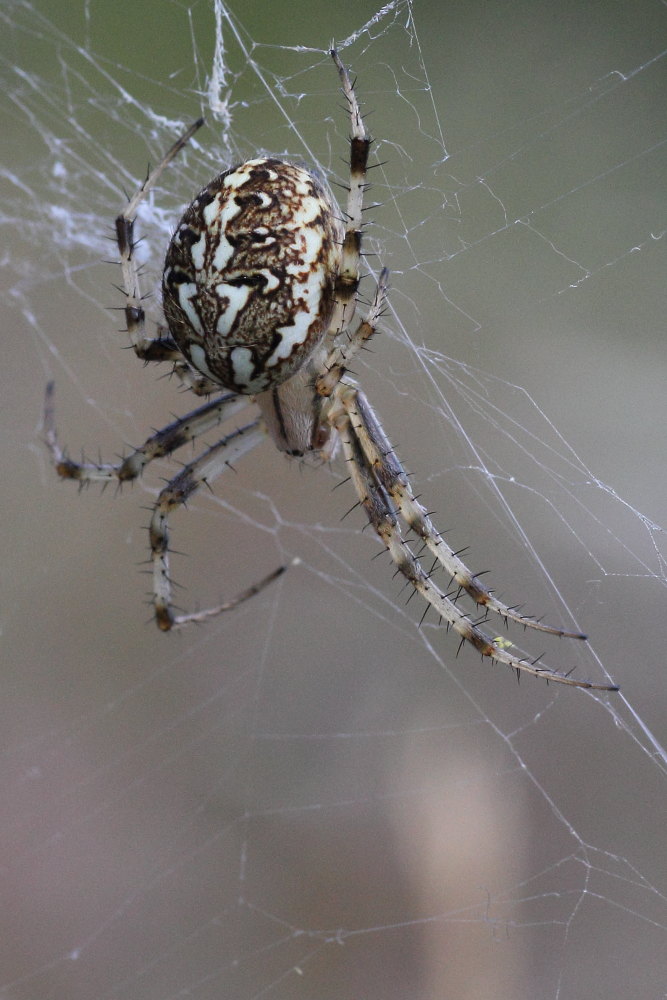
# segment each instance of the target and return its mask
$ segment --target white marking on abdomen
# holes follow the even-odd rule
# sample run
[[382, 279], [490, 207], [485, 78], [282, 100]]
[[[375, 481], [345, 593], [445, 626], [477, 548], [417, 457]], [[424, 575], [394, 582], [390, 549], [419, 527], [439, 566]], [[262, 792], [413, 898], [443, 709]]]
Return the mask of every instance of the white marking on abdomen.
[[198, 291], [196, 284], [184, 282], [177, 285], [179, 301], [180, 306], [193, 330], [202, 337], [204, 332], [202, 326], [199, 315], [193, 304], [192, 299], [197, 297]]
[[211, 371], [208, 366], [204, 349], [199, 345], [191, 342], [189, 345], [190, 360], [194, 367], [200, 372], [208, 377], [214, 382], [219, 382], [219, 380]]
[[228, 336], [239, 314], [246, 305], [252, 289], [248, 286], [235, 286], [222, 281], [215, 288], [215, 292], [220, 299], [228, 299], [228, 304], [220, 316], [217, 323], [217, 331], [223, 339]]

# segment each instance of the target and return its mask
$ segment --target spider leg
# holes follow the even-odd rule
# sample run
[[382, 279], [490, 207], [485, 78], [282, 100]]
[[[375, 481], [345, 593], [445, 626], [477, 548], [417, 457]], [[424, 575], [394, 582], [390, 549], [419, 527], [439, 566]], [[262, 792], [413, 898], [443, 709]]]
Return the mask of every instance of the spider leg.
[[263, 421], [257, 420], [228, 435], [186, 466], [163, 488], [153, 509], [149, 529], [151, 556], [153, 567], [153, 597], [156, 623], [163, 632], [194, 622], [201, 622], [233, 607], [252, 596], [281, 574], [285, 567], [281, 567], [260, 582], [232, 599], [215, 607], [198, 612], [179, 615], [174, 614], [171, 601], [172, 584], [169, 572], [169, 551], [168, 516], [174, 509], [183, 505], [202, 484], [210, 485], [218, 476], [236, 460], [265, 439], [266, 433]]
[[348, 106], [351, 130], [350, 141], [350, 178], [345, 215], [345, 232], [341, 253], [341, 262], [336, 287], [336, 301], [329, 328], [336, 334], [349, 325], [354, 315], [356, 293], [359, 285], [359, 267], [363, 222], [363, 199], [366, 186], [366, 175], [369, 150], [372, 141], [365, 128], [353, 85], [346, 68], [340, 59], [336, 50], [332, 49], [330, 53], [339, 72], [342, 90]]
[[345, 342], [333, 347], [326, 359], [323, 367], [324, 373], [316, 380], [315, 387], [317, 392], [324, 397], [330, 397], [345, 374], [353, 357], [359, 352], [376, 331], [377, 324], [383, 312], [388, 285], [389, 272], [387, 268], [383, 268], [377, 284], [374, 299], [365, 317]]
[[202, 396], [217, 394], [221, 388], [220, 384], [213, 381], [192, 368], [183, 356], [169, 332], [167, 327], [158, 326], [158, 336], [154, 339], [146, 342], [146, 346], [141, 355], [142, 359], [147, 362], [171, 362], [173, 366], [173, 373], [176, 374], [184, 388], [191, 390], [195, 395]]
[[246, 398], [230, 393], [210, 402], [178, 419], [154, 434], [117, 464], [74, 462], [59, 445], [55, 425], [53, 399], [55, 385], [51, 382], [47, 385], [44, 414], [45, 440], [58, 475], [62, 478], [78, 480], [82, 486], [91, 482], [107, 482], [115, 480], [122, 483], [136, 479], [151, 461], [171, 454], [187, 442], [194, 441], [201, 435], [216, 427], [246, 407], [250, 401]]
[[585, 640], [587, 636], [578, 632], [572, 632], [546, 624], [521, 614], [495, 598], [449, 546], [437, 531], [424, 509], [414, 497], [407, 477], [368, 401], [362, 394], [358, 394], [354, 402], [350, 403], [350, 415], [367, 459], [404, 520], [426, 546], [454, 582], [469, 594], [476, 604], [496, 613], [503, 618], [513, 620], [528, 628], [560, 636]]
[[[372, 526], [388, 550], [393, 561], [402, 574], [463, 640], [470, 642], [480, 653], [517, 671], [527, 672], [545, 679], [581, 688], [600, 690], [617, 690], [616, 686], [581, 680], [515, 656], [508, 652], [508, 644], [489, 636], [470, 620], [449, 597], [436, 586], [402, 537], [399, 521], [401, 515], [428, 545], [428, 537], [423, 533], [427, 528], [436, 546], [440, 540], [423, 510], [412, 495], [404, 473], [365, 396], [353, 386], [339, 388], [336, 400], [340, 405], [331, 412], [331, 419], [339, 433], [353, 484]], [[476, 600], [480, 588], [473, 575], [464, 567], [466, 583], [471, 581], [470, 589], [460, 582]], [[555, 634], [569, 634], [555, 629]], [[523, 624], [530, 624], [519, 617]]]
[[115, 221], [116, 236], [120, 257], [120, 264], [126, 299], [125, 312], [127, 327], [131, 344], [138, 357], [144, 360], [183, 360], [180, 351], [177, 358], [171, 356], [175, 347], [170, 338], [153, 340], [145, 335], [145, 315], [143, 307], [139, 271], [134, 256], [135, 245], [134, 226], [138, 206], [154, 186], [164, 170], [174, 158], [187, 144], [195, 133], [204, 124], [204, 119], [200, 118], [189, 127], [174, 143], [157, 166], [152, 170], [144, 182]]
[[221, 387], [206, 376], [199, 373], [191, 367], [187, 361], [182, 357], [174, 362], [173, 371], [185, 389], [192, 391], [195, 395], [200, 397], [213, 395], [219, 392]]

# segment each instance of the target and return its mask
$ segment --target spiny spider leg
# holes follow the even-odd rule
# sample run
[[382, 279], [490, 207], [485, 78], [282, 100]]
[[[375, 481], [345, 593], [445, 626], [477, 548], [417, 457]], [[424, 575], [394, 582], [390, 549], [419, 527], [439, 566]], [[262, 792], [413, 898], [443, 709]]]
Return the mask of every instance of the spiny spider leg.
[[197, 372], [185, 361], [181, 358], [181, 360], [175, 362], [173, 368], [173, 374], [176, 375], [184, 389], [192, 391], [195, 395], [200, 397], [207, 396], [220, 392], [220, 385], [214, 382], [208, 377]]
[[[451, 627], [482, 654], [515, 670], [529, 673], [541, 678], [576, 687], [595, 690], [617, 690], [616, 686], [577, 679], [544, 666], [513, 656], [497, 641], [486, 634], [476, 625], [434, 584], [402, 537], [394, 497], [387, 488], [387, 483], [393, 483], [396, 477], [396, 470], [375, 461], [376, 447], [370, 448], [367, 429], [360, 419], [360, 412], [367, 416], [373, 412], [362, 392], [353, 387], [345, 387], [338, 395], [343, 408], [337, 412], [336, 426], [340, 434], [351, 478], [370, 523], [388, 550], [393, 561], [402, 574]], [[390, 463], [398, 463], [394, 453], [390, 451]]]
[[[287, 567], [282, 565], [261, 580], [229, 600], [211, 608], [182, 615], [175, 615], [171, 606], [171, 581], [169, 575], [168, 532], [168, 512], [184, 503], [203, 484], [211, 482], [237, 459], [265, 439], [266, 431], [258, 419], [245, 427], [232, 432], [188, 465], [164, 487], [153, 510], [150, 526], [151, 559], [153, 566], [153, 602], [158, 626], [164, 631], [203, 621], [234, 608], [257, 594], [282, 574]], [[61, 478], [78, 480], [81, 486], [94, 481], [103, 483], [115, 480], [121, 483], [137, 479], [148, 463], [159, 457], [164, 457], [230, 418], [249, 404], [247, 398], [230, 393], [195, 410], [160, 430], [118, 464], [73, 462], [59, 446], [55, 427], [53, 401], [54, 387], [51, 381], [47, 386], [44, 413], [45, 440], [57, 472]]]
[[134, 257], [134, 224], [138, 206], [154, 186], [164, 170], [174, 158], [187, 144], [195, 133], [204, 123], [204, 118], [199, 118], [173, 144], [160, 162], [150, 173], [144, 182], [115, 221], [116, 236], [120, 255], [120, 264], [126, 300], [125, 311], [127, 328], [132, 346], [138, 357], [144, 360], [182, 360], [182, 354], [178, 352], [177, 358], [173, 357], [174, 344], [171, 338], [153, 340], [145, 335], [145, 314], [143, 309], [139, 273]]
[[204, 375], [194, 370], [184, 359], [181, 353], [165, 327], [158, 325], [158, 336], [152, 340], [147, 340], [139, 355], [144, 362], [171, 362], [173, 366], [173, 371], [185, 389], [190, 389], [195, 395], [204, 396], [218, 393], [221, 389], [220, 385]]
[[330, 53], [338, 70], [344, 96], [347, 102], [351, 128], [350, 143], [350, 176], [344, 221], [345, 233], [341, 253], [340, 267], [336, 283], [336, 302], [329, 326], [330, 331], [336, 334], [348, 327], [354, 316], [359, 278], [359, 264], [363, 223], [363, 199], [366, 186], [366, 172], [371, 139], [365, 130], [355, 91], [346, 68], [341, 61], [336, 50], [332, 49]]
[[[261, 580], [246, 589], [227, 601], [208, 609], [181, 615], [172, 615], [172, 631], [190, 623], [201, 623], [220, 614], [235, 608], [258, 594], [279, 577], [288, 569], [288, 565], [281, 565]], [[298, 557], [293, 559], [289, 565], [297, 565], [300, 561]]]
[[171, 454], [179, 448], [237, 414], [249, 404], [246, 398], [229, 393], [185, 415], [154, 434], [117, 464], [103, 463], [76, 462], [70, 458], [58, 443], [54, 417], [54, 384], [49, 382], [46, 389], [44, 416], [45, 440], [57, 472], [61, 478], [77, 480], [82, 486], [91, 482], [107, 482], [115, 480], [121, 483], [136, 479], [151, 461]]
[[193, 370], [190, 365], [186, 362], [171, 337], [165, 334], [165, 327], [158, 327], [158, 335], [154, 340], [145, 340], [145, 346], [138, 352], [138, 356], [145, 362], [171, 362], [173, 366], [172, 374], [176, 375], [184, 388], [189, 389], [197, 396], [205, 396], [214, 394], [219, 392], [221, 387], [209, 378]]
[[[354, 403], [348, 402], [348, 410], [365, 455], [386, 493], [409, 526], [422, 540], [455, 583], [466, 591], [476, 603], [506, 619], [513, 620], [529, 628], [568, 638], [587, 639], [584, 634], [554, 627], [520, 614], [494, 597], [448, 545], [437, 531], [423, 508], [414, 497], [407, 476], [386, 435], [364, 395], [360, 393], [354, 399]], [[383, 310], [388, 286], [389, 272], [385, 267], [380, 274], [373, 302], [366, 316], [349, 339], [332, 349], [325, 363], [326, 373], [316, 381], [316, 390], [325, 397], [331, 396], [343, 377], [352, 358], [374, 334]]]
[[494, 597], [448, 545], [437, 531], [424, 509], [415, 498], [406, 475], [371, 407], [363, 395], [359, 394], [355, 400], [349, 404], [349, 412], [367, 460], [395, 506], [407, 524], [423, 542], [455, 583], [469, 594], [476, 604], [529, 628], [564, 637], [586, 640], [586, 635], [548, 625], [519, 613]]
[[[153, 571], [153, 588], [155, 617], [159, 628], [164, 631], [213, 616], [240, 602], [235, 597], [232, 605], [228, 602], [204, 611], [175, 616], [171, 603], [172, 582], [169, 573], [169, 553], [168, 516], [172, 510], [183, 505], [202, 484], [210, 484], [239, 458], [251, 450], [266, 438], [266, 431], [261, 420], [257, 420], [227, 435], [192, 462], [187, 465], [163, 488], [153, 509], [149, 529], [149, 533]], [[283, 571], [283, 566], [255, 587], [261, 589]], [[251, 587], [246, 596], [250, 596], [258, 590]]]
[[324, 397], [329, 397], [343, 378], [351, 360], [363, 347], [376, 331], [377, 324], [383, 312], [388, 285], [389, 272], [387, 268], [383, 268], [378, 281], [374, 299], [366, 315], [357, 327], [354, 333], [332, 349], [324, 363], [325, 374], [321, 375], [316, 381], [315, 386], [317, 392]]

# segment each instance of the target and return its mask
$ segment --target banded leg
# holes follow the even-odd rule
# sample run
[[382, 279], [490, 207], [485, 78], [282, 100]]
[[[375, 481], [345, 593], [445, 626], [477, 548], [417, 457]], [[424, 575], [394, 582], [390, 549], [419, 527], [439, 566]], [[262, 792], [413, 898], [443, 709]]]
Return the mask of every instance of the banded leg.
[[332, 49], [330, 53], [338, 70], [344, 95], [348, 106], [351, 130], [350, 141], [350, 177], [345, 216], [345, 232], [341, 255], [341, 265], [336, 287], [336, 302], [329, 328], [336, 333], [350, 325], [354, 315], [356, 293], [358, 288], [363, 220], [363, 200], [366, 187], [366, 175], [369, 150], [372, 141], [365, 128], [353, 85], [346, 68], [340, 59], [336, 50]]
[[134, 226], [138, 206], [154, 186], [165, 169], [174, 158], [187, 144], [195, 133], [204, 123], [204, 119], [200, 118], [189, 127], [176, 141], [167, 152], [160, 163], [152, 170], [144, 182], [115, 221], [116, 237], [119, 251], [124, 293], [126, 297], [125, 312], [127, 327], [132, 347], [139, 358], [146, 361], [183, 360], [181, 353], [177, 351], [178, 357], [173, 356], [174, 345], [170, 338], [159, 338], [155, 341], [145, 335], [145, 314], [143, 308], [139, 272], [134, 256], [135, 245]]
[[55, 386], [50, 381], [46, 390], [44, 417], [45, 440], [58, 475], [62, 478], [78, 480], [82, 486], [92, 482], [107, 482], [115, 480], [121, 484], [136, 479], [150, 462], [157, 458], [168, 456], [185, 444], [216, 427], [248, 406], [249, 399], [229, 393], [187, 414], [153, 435], [142, 445], [127, 455], [119, 464], [79, 462], [73, 461], [59, 445], [55, 425], [53, 399]]
[[316, 380], [315, 386], [318, 393], [325, 397], [330, 397], [347, 370], [352, 359], [374, 334], [379, 320], [383, 313], [388, 286], [389, 270], [385, 268], [381, 271], [377, 286], [374, 299], [365, 317], [359, 324], [355, 331], [346, 342], [334, 347], [329, 354], [324, 364], [325, 373]]
[[582, 638], [578, 633], [570, 633], [526, 619], [494, 600], [448, 547], [441, 553], [438, 546], [444, 544], [421, 506], [413, 496], [403, 470], [365, 397], [352, 386], [340, 390], [338, 398], [341, 404], [332, 418], [340, 435], [353, 484], [372, 526], [389, 552], [393, 561], [402, 574], [463, 640], [470, 642], [481, 654], [510, 667], [552, 681], [586, 689], [617, 690], [615, 686], [576, 679], [552, 669], [512, 655], [502, 641], [491, 638], [467, 617], [450, 598], [435, 585], [402, 537], [398, 517], [400, 513], [436, 556], [439, 561], [476, 602], [498, 612], [504, 618], [513, 618], [522, 624], [560, 635]]
[[477, 605], [495, 613], [503, 618], [515, 621], [525, 627], [564, 637], [586, 640], [586, 635], [548, 625], [524, 615], [495, 598], [449, 546], [437, 531], [423, 508], [414, 497], [407, 477], [380, 424], [365, 396], [359, 392], [353, 400], [348, 397], [348, 410], [367, 462], [391, 499], [394, 506], [408, 525], [423, 542], [454, 583], [467, 592]]
[[232, 608], [257, 593], [284, 572], [285, 567], [280, 567], [257, 584], [233, 598], [212, 608], [197, 612], [176, 615], [172, 606], [172, 584], [169, 572], [169, 548], [168, 517], [173, 510], [183, 505], [202, 484], [210, 485], [229, 466], [265, 439], [266, 431], [261, 420], [256, 421], [231, 433], [181, 470], [161, 492], [153, 509], [149, 529], [150, 544], [153, 569], [153, 598], [156, 622], [163, 632], [194, 622], [201, 622]]
[[171, 362], [173, 366], [173, 373], [177, 376], [183, 387], [190, 390], [197, 396], [206, 396], [215, 394], [221, 391], [221, 386], [192, 368], [183, 356], [165, 327], [158, 327], [158, 337], [152, 340], [147, 340], [139, 355], [146, 362]]

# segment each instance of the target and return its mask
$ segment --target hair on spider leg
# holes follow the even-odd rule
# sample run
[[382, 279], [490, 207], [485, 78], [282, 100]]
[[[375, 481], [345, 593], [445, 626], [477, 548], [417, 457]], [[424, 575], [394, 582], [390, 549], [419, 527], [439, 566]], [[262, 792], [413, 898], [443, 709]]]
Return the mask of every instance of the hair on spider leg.
[[[122, 296], [127, 297], [127, 291], [121, 286], [117, 284], [112, 282], [111, 287], [122, 295]], [[109, 311], [120, 311], [125, 312], [126, 306], [108, 306], [104, 307]], [[122, 332], [128, 332], [126, 331], [119, 331]]]
[[330, 488], [332, 493], [339, 488], [348, 484], [351, 482], [351, 476], [349, 476], [336, 483]]
[[358, 500], [343, 514], [341, 518], [340, 517], [341, 522], [347, 518], [349, 514], [351, 514], [354, 510], [362, 506], [362, 501]]
[[[412, 592], [405, 601], [405, 607], [409, 604], [418, 592], [416, 587], [412, 583]], [[412, 581], [406, 581], [406, 586], [410, 586]], [[404, 589], [406, 588], [401, 588]]]
[[[387, 203], [378, 201], [362, 207], [361, 213], [372, 212], [383, 207]], [[376, 225], [376, 220], [372, 219], [363, 220], [363, 227], [364, 231], [368, 227]]]
[[[388, 165], [389, 161], [377, 161], [377, 160], [373, 163], [367, 165], [366, 171], [367, 173], [371, 170], [379, 168]], [[364, 188], [365, 190], [371, 188], [374, 182], [366, 182]], [[375, 144], [375, 139], [371, 141]]]
[[418, 628], [422, 629], [421, 628], [426, 618], [428, 613], [432, 606], [427, 601], [425, 608], [418, 623]]
[[[385, 546], [381, 546], [371, 557], [371, 562], [384, 556], [388, 556], [390, 559], [390, 554]], [[392, 574], [392, 579], [395, 579], [401, 572], [399, 568], [395, 568]]]
[[[370, 109], [364, 113], [359, 115], [360, 120], [364, 122], [369, 118], [376, 113], [375, 109]], [[349, 114], [350, 107], [348, 101], [348, 105], [344, 106], [339, 104], [336, 105], [337, 110], [342, 112], [345, 114]], [[371, 136], [367, 136], [366, 140], [362, 140], [363, 143], [367, 144], [367, 149], [376, 142], [375, 138]], [[340, 157], [341, 161], [344, 162], [349, 170], [350, 163], [342, 157]], [[366, 170], [369, 168], [366, 164]]]
[[[487, 575], [492, 571], [489, 569], [486, 569], [472, 573], [473, 579], [478, 579], [482, 576]], [[492, 593], [491, 589], [486, 591], [489, 593]]]
[[476, 628], [486, 624], [490, 621], [489, 613], [487, 612], [482, 614], [475, 619], [470, 619], [472, 625]]
[[[445, 592], [445, 598], [453, 604], [456, 605], [465, 592], [463, 588], [459, 586], [456, 590], [449, 590]], [[451, 586], [452, 580], [450, 580], [448, 586]]]

